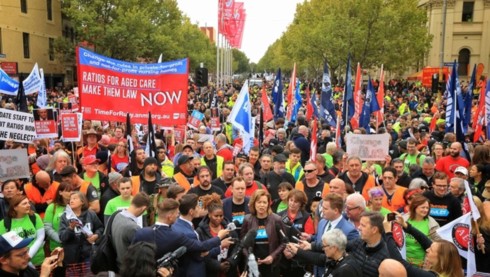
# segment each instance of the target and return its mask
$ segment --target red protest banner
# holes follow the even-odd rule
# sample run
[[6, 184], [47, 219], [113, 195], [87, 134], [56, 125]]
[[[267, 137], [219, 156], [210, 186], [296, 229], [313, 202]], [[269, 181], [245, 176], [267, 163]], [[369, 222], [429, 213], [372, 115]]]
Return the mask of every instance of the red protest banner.
[[80, 137], [78, 122], [78, 117], [76, 113], [63, 113], [60, 115], [61, 121], [61, 129], [64, 142], [65, 141], [79, 141]]
[[187, 119], [188, 59], [167, 62], [155, 64], [143, 64], [126, 62], [113, 59], [94, 53], [82, 48], [77, 48], [78, 75], [80, 102], [84, 119], [126, 122], [126, 114], [129, 113], [133, 123], [147, 124], [149, 111], [152, 115], [152, 123], [164, 126], [173, 126], [177, 124], [185, 124]]

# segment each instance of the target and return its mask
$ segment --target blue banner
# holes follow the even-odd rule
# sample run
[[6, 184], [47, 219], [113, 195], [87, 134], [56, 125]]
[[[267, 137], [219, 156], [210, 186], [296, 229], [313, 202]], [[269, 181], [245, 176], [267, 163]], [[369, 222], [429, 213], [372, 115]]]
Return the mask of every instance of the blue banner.
[[33, 68], [31, 72], [27, 78], [23, 80], [23, 84], [24, 90], [25, 95], [29, 95], [39, 91], [41, 89], [42, 85], [41, 79], [39, 71], [38, 64], [36, 63]]
[[18, 94], [17, 93], [19, 88], [19, 83], [17, 80], [13, 79], [1, 69], [0, 70], [0, 93], [1, 93], [14, 96]]

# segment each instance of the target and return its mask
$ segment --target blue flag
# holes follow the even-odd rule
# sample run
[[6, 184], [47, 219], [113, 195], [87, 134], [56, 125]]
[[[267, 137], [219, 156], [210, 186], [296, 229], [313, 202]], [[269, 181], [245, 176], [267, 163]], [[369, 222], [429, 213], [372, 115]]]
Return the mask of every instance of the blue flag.
[[310, 102], [313, 108], [313, 115], [315, 118], [319, 118], [319, 110], [317, 104], [317, 99], [315, 91], [312, 91], [310, 94]]
[[293, 102], [293, 110], [291, 116], [291, 122], [295, 122], [297, 118], [297, 114], [302, 104], [302, 98], [300, 92], [300, 87], [301, 83], [298, 78], [296, 83], [295, 92]]
[[355, 111], [354, 99], [353, 98], [352, 75], [350, 63], [350, 56], [349, 54], [348, 58], [346, 70], [345, 86], [343, 98], [342, 115], [341, 130], [344, 130], [345, 127], [353, 116]]
[[0, 93], [1, 93], [13, 96], [17, 95], [17, 94], [19, 87], [19, 83], [17, 80], [13, 79], [6, 73], [0, 68]]
[[228, 122], [232, 123], [232, 126], [239, 130], [241, 134], [243, 143], [243, 151], [248, 155], [249, 151], [253, 144], [254, 134], [253, 132], [254, 128], [251, 113], [250, 100], [248, 84], [248, 79], [244, 84], [230, 114], [228, 118]]
[[275, 121], [279, 118], [284, 118], [285, 112], [284, 102], [283, 97], [283, 87], [281, 73], [281, 69], [279, 68], [277, 72], [276, 77], [274, 81], [274, 85], [272, 91], [272, 98], [274, 105], [274, 121]]
[[475, 88], [476, 78], [476, 65], [475, 63], [473, 70], [467, 89], [467, 90], [463, 97], [464, 99], [464, 113], [463, 128], [463, 132], [466, 134], [468, 130], [468, 127], [471, 122], [472, 114], [471, 115], [472, 110], [473, 92], [474, 86]]
[[449, 76], [446, 88], [445, 96], [447, 100], [446, 111], [446, 133], [455, 133], [457, 141], [464, 142], [463, 124], [464, 108], [464, 104], [459, 80], [457, 70], [457, 64], [455, 60], [454, 62], [451, 74]]
[[326, 122], [331, 126], [336, 126], [336, 120], [335, 103], [333, 97], [333, 93], [331, 84], [331, 80], [329, 72], [328, 64], [324, 62], [324, 68], [323, 72], [322, 85], [321, 99], [320, 112], [321, 118], [325, 119]]
[[362, 127], [366, 129], [367, 133], [370, 133], [370, 121], [371, 115], [372, 113], [380, 110], [379, 106], [374, 89], [370, 76], [369, 76], [367, 88], [364, 103], [362, 112], [360, 118], [360, 127]]

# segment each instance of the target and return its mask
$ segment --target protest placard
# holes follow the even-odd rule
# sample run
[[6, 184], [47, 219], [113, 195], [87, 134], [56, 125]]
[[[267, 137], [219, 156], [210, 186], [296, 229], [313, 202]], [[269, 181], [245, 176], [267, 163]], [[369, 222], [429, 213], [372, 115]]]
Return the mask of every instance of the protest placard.
[[0, 150], [0, 181], [4, 181], [9, 179], [28, 178], [30, 177], [30, 172], [27, 151], [27, 149], [15, 149], [11, 150]]
[[82, 108], [84, 118], [91, 120], [103, 120], [125, 122], [127, 113], [129, 113], [133, 123], [148, 124], [148, 113], [151, 112], [153, 123], [168, 126], [173, 126], [177, 124], [186, 124], [187, 116], [188, 69], [189, 65], [188, 59], [184, 59], [154, 64], [131, 63], [113, 59], [103, 56], [82, 48], [77, 48], [79, 94], [80, 104]]
[[64, 113], [60, 115], [61, 119], [61, 128], [63, 139], [63, 141], [67, 141], [69, 142], [76, 141], [80, 141], [80, 130], [78, 122], [78, 117], [76, 113]]
[[372, 160], [373, 161], [383, 161], [388, 154], [389, 156], [389, 134], [373, 134], [367, 135], [348, 133], [346, 136], [347, 153], [349, 157], [356, 156], [360, 157], [364, 161]]
[[25, 143], [32, 143], [33, 140], [36, 139], [36, 133], [34, 123], [34, 118], [32, 114], [5, 109], [0, 109], [0, 140], [12, 140], [16, 142]]
[[58, 138], [58, 134], [56, 118], [55, 114], [54, 109], [34, 109], [33, 112], [35, 127], [36, 132], [38, 138]]
[[187, 125], [189, 127], [195, 130], [197, 130], [199, 127], [204, 117], [204, 114], [196, 110], [194, 110], [189, 118]]

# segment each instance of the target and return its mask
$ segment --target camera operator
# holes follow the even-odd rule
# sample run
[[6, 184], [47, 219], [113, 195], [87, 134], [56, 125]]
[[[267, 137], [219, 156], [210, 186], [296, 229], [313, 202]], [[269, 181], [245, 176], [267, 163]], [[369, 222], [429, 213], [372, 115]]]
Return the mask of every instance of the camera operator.
[[120, 277], [130, 277], [134, 276], [147, 277], [167, 277], [172, 276], [173, 268], [161, 267], [157, 268], [156, 258], [155, 256], [156, 248], [155, 244], [150, 243], [146, 242], [138, 242], [128, 247], [126, 254], [125, 254], [120, 272]]

